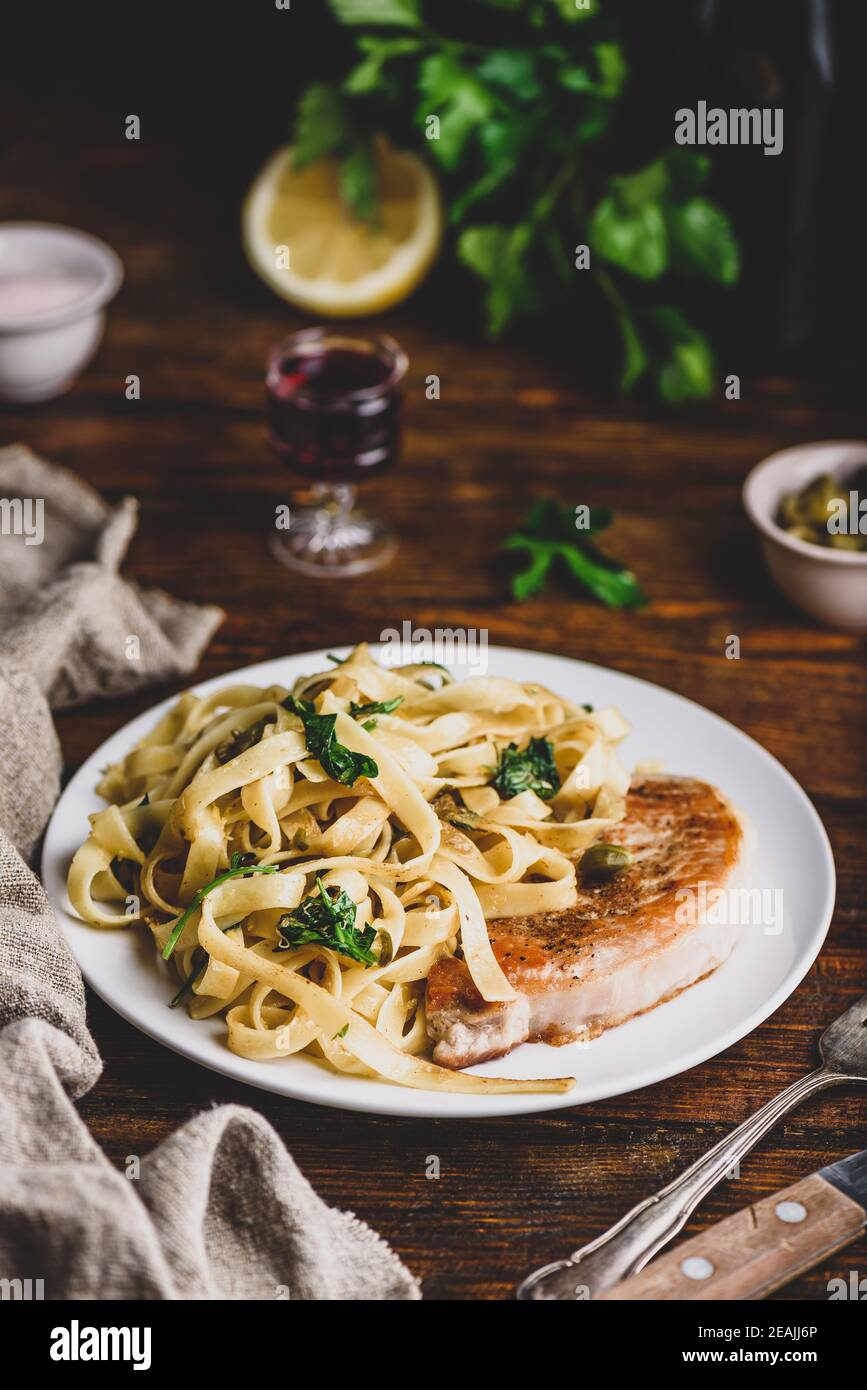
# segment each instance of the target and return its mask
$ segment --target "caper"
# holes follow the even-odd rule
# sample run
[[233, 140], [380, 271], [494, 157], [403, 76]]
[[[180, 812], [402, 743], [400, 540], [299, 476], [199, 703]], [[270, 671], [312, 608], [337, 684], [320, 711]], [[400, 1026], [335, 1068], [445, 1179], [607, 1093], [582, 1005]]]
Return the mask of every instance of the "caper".
[[596, 843], [585, 852], [580, 865], [582, 880], [586, 882], [602, 882], [610, 880], [625, 870], [632, 863], [632, 856], [629, 851], [620, 846], [604, 843]]
[[784, 496], [780, 505], [781, 524], [787, 529], [808, 523], [809, 516], [801, 494], [792, 493]]
[[809, 520], [823, 528], [827, 526], [828, 516], [828, 505], [836, 495], [839, 490], [833, 478], [829, 475], [821, 475], [816, 478], [805, 488], [801, 494]]
[[857, 534], [844, 533], [830, 533], [828, 542], [832, 548], [843, 550], [859, 551], [864, 548], [863, 542], [864, 538]]
[[787, 528], [787, 533], [791, 536], [813, 544], [824, 544], [824, 538], [821, 533], [815, 528], [809, 525], [798, 524]]

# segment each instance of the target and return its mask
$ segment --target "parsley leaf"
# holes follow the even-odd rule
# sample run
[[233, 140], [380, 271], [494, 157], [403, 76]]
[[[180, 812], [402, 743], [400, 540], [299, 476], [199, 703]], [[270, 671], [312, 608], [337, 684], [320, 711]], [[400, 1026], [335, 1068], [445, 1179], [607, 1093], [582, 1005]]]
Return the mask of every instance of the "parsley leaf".
[[421, 22], [419, 0], [329, 0], [330, 6], [339, 20], [350, 25], [367, 25], [396, 26], [410, 28], [418, 28]]
[[739, 251], [730, 221], [721, 209], [704, 197], [694, 196], [678, 206], [672, 206], [668, 215], [668, 227], [673, 255], [681, 260], [684, 269], [701, 273], [723, 285], [731, 285], [738, 279], [740, 266]]
[[612, 515], [609, 509], [590, 509], [587, 526], [579, 530], [576, 525], [576, 510], [563, 506], [549, 498], [536, 503], [520, 527], [503, 542], [503, 549], [524, 553], [527, 558], [526, 565], [511, 578], [512, 597], [522, 602], [543, 589], [552, 567], [560, 566], [571, 580], [587, 590], [608, 607], [636, 607], [646, 603], [646, 598], [634, 574], [598, 551], [591, 537], [611, 523]]
[[592, 247], [606, 260], [619, 266], [638, 278], [648, 280], [659, 278], [667, 268], [669, 260], [668, 238], [664, 213], [656, 202], [648, 202], [632, 211], [621, 208], [615, 196], [607, 196], [601, 200], [594, 213], [591, 224]]
[[363, 703], [350, 702], [349, 714], [354, 718], [378, 714], [389, 714], [403, 702], [404, 696], [398, 696], [386, 701]]
[[416, 52], [423, 46], [421, 40], [411, 37], [383, 38], [376, 36], [363, 36], [358, 39], [358, 49], [365, 55], [362, 60], [349, 74], [343, 84], [343, 91], [355, 95], [371, 94], [391, 83], [385, 67], [392, 59]]
[[455, 169], [472, 134], [486, 123], [499, 103], [471, 65], [461, 63], [451, 50], [446, 49], [431, 54], [423, 59], [419, 68], [417, 83], [420, 99], [416, 118], [423, 125], [432, 114], [439, 118], [439, 138], [430, 142], [433, 154], [447, 170]]
[[714, 357], [706, 337], [688, 321], [679, 310], [671, 306], [661, 306], [647, 314], [649, 330], [654, 336], [656, 344], [658, 390], [663, 399], [676, 403], [686, 399], [706, 396], [712, 388], [714, 380]]
[[335, 734], [336, 714], [324, 715], [317, 714], [312, 701], [300, 700], [290, 694], [282, 703], [284, 707], [301, 719], [304, 726], [307, 749], [310, 755], [318, 760], [326, 774], [343, 785], [352, 786], [359, 777], [375, 778], [379, 771], [376, 761], [367, 755], [354, 752], [338, 741]]
[[378, 215], [377, 192], [377, 172], [373, 146], [371, 140], [357, 139], [343, 157], [340, 168], [340, 189], [343, 200], [357, 218], [368, 223], [375, 222]]
[[297, 111], [294, 138], [294, 164], [296, 168], [303, 168], [323, 157], [335, 154], [346, 139], [347, 131], [345, 106], [337, 88], [331, 84], [318, 83], [307, 88], [300, 98]]
[[549, 0], [558, 11], [562, 19], [568, 22], [573, 23], [590, 18], [598, 9], [597, 0], [591, 0], [590, 4], [583, 6], [576, 5], [575, 0]]
[[336, 85], [329, 83], [315, 83], [303, 93], [298, 104], [294, 133], [293, 165], [300, 170], [325, 157], [332, 157], [338, 160], [340, 190], [343, 201], [355, 217], [366, 222], [374, 222], [377, 212], [377, 174], [372, 135], [359, 127], [351, 102], [347, 100]]
[[345, 891], [341, 889], [333, 898], [321, 879], [317, 876], [318, 895], [311, 895], [296, 909], [280, 918], [276, 927], [282, 942], [275, 948], [281, 952], [307, 944], [323, 945], [338, 953], [368, 966], [376, 964], [377, 960], [370, 948], [376, 936], [375, 928], [369, 925], [362, 929], [355, 927], [356, 905]]
[[491, 784], [505, 801], [530, 789], [544, 800], [549, 800], [559, 790], [560, 782], [553, 755], [553, 747], [549, 740], [543, 737], [530, 739], [526, 748], [522, 750], [513, 742], [500, 752], [497, 767]]
[[533, 313], [539, 306], [537, 283], [528, 262], [528, 253], [533, 230], [528, 223], [520, 223], [512, 229], [497, 225], [467, 227], [460, 235], [457, 246], [458, 258], [487, 283], [486, 302], [488, 330], [490, 337], [497, 337], [513, 318], [520, 313]]
[[590, 229], [593, 247], [603, 258], [641, 279], [656, 279], [670, 266], [686, 273], [700, 273], [722, 285], [734, 284], [740, 272], [739, 253], [731, 222], [721, 208], [696, 192], [707, 176], [708, 164], [705, 156], [681, 148], [630, 174], [611, 177], [605, 194], [592, 214]]

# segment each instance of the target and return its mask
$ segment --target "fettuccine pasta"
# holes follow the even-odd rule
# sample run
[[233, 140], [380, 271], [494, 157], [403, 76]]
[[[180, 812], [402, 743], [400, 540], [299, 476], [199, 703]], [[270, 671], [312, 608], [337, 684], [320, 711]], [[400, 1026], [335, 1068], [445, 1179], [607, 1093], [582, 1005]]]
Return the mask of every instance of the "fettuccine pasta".
[[460, 954], [485, 1001], [507, 1001], [515, 995], [491, 948], [486, 923], [493, 918], [565, 909], [576, 903], [576, 864], [601, 833], [623, 818], [628, 778], [615, 749], [629, 728], [618, 713], [573, 704], [538, 685], [485, 676], [455, 683], [440, 667], [384, 667], [361, 645], [335, 667], [285, 687], [227, 686], [203, 698], [188, 691], [125, 758], [105, 771], [97, 789], [109, 805], [91, 817], [91, 834], [72, 860], [68, 881], [69, 898], [82, 919], [99, 929], [142, 924], [177, 972], [179, 988], [171, 1004], [185, 1004], [194, 1020], [224, 1016], [229, 1048], [244, 1057], [273, 1062], [304, 1051], [337, 1071], [384, 1078], [415, 1088], [484, 1093], [567, 1089], [573, 1078], [510, 1081], [447, 1070], [431, 1063], [423, 1003], [426, 975], [443, 955]]

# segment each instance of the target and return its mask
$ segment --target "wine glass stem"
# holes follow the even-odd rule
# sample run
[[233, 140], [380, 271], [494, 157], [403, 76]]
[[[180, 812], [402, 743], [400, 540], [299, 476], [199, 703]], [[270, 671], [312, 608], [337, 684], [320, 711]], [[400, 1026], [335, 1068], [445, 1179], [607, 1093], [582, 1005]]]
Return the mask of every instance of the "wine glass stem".
[[317, 508], [320, 512], [323, 529], [330, 531], [337, 530], [354, 508], [357, 490], [354, 484], [346, 483], [316, 483], [313, 490]]

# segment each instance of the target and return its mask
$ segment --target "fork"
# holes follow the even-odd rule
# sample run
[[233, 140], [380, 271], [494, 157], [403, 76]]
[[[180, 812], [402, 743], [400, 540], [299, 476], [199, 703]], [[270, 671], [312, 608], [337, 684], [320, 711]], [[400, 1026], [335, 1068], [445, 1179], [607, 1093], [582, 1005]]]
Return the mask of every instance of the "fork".
[[788, 1087], [690, 1166], [682, 1175], [636, 1206], [607, 1231], [565, 1259], [546, 1265], [529, 1275], [517, 1289], [517, 1298], [524, 1300], [580, 1300], [591, 1298], [642, 1269], [682, 1228], [695, 1207], [774, 1126], [797, 1105], [816, 1092], [848, 1082], [867, 1082], [867, 994], [827, 1026], [819, 1041], [820, 1066]]

